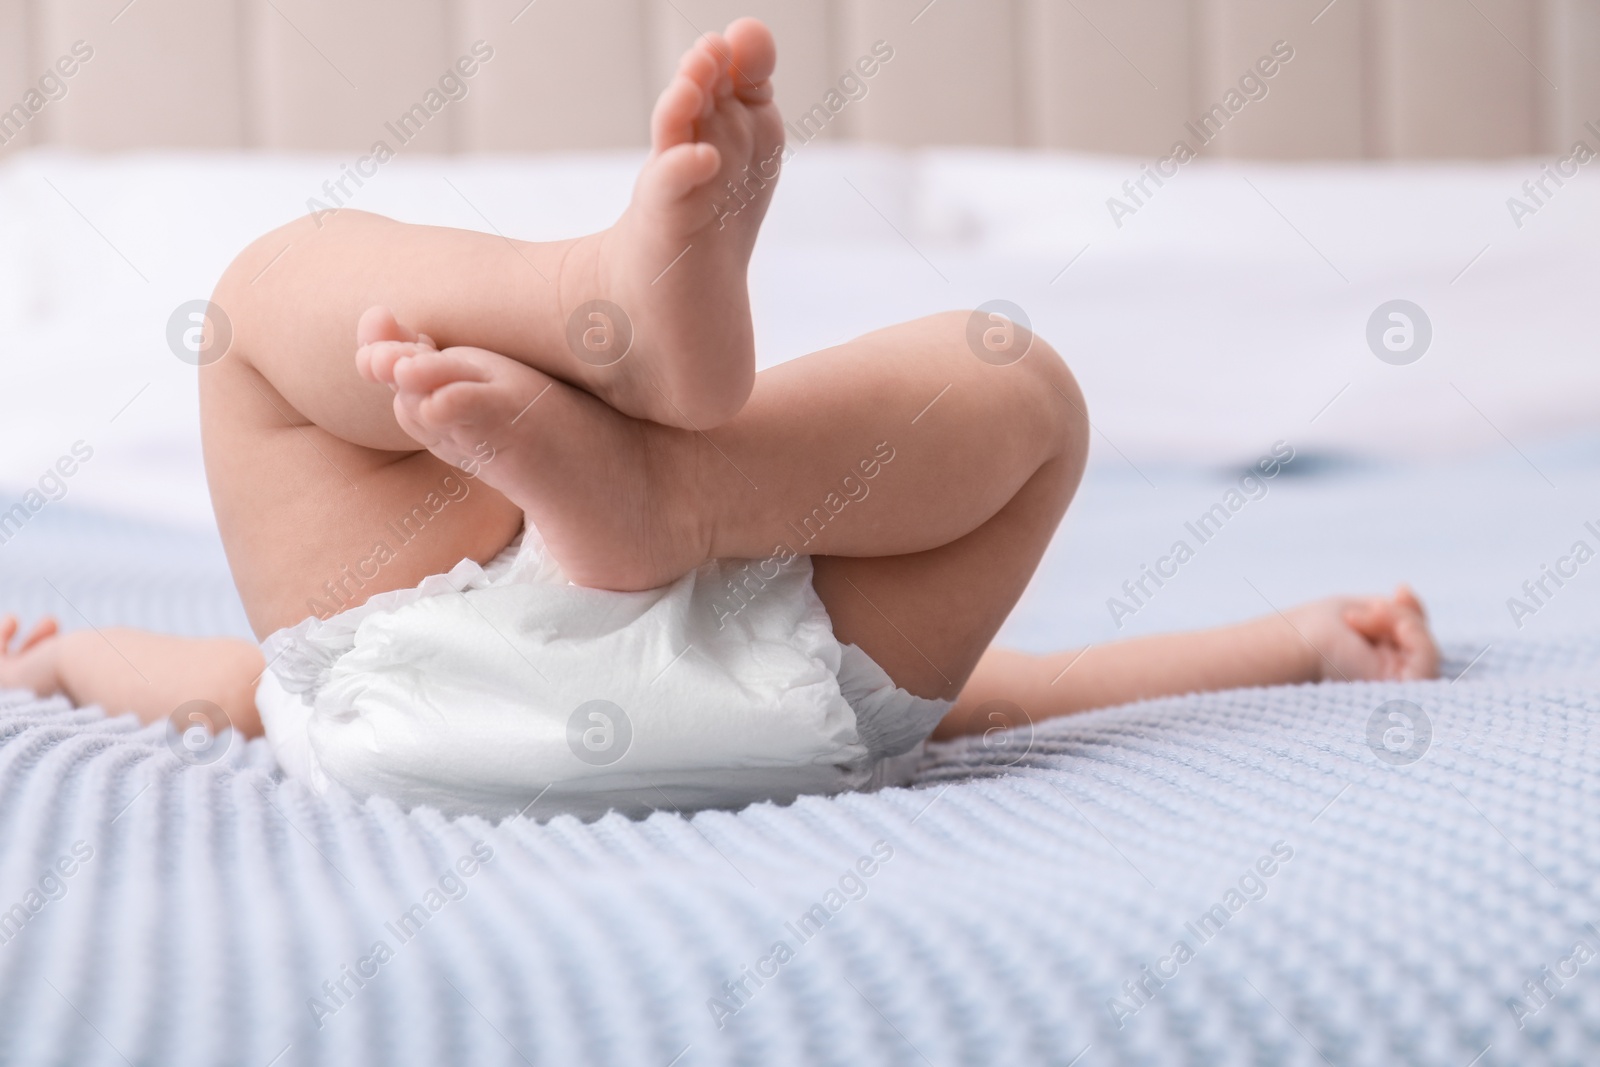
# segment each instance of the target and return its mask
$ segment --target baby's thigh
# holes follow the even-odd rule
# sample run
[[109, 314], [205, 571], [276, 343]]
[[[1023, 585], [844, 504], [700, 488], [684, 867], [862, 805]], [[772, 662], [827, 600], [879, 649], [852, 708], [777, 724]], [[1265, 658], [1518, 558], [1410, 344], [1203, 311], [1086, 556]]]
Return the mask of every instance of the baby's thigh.
[[997, 513], [969, 533], [938, 548], [907, 555], [870, 557], [813, 556], [814, 586], [829, 613], [836, 637], [861, 648], [902, 688], [920, 697], [954, 700], [1028, 584], [1074, 494], [1081, 476], [1087, 439], [1039, 469]]
[[258, 638], [312, 615], [331, 615], [348, 609], [381, 592], [414, 586], [424, 577], [446, 571], [466, 557], [486, 563], [507, 545], [521, 527], [522, 513], [497, 491], [424, 451], [382, 451], [350, 443], [322, 429], [299, 412], [247, 361], [224, 358], [201, 373], [201, 423], [207, 476], [219, 529], [246, 612]]

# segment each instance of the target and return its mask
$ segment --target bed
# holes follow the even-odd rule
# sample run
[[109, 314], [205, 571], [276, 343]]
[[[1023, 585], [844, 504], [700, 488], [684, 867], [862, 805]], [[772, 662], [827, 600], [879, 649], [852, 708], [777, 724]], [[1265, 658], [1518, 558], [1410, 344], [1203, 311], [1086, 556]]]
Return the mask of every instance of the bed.
[[[1199, 164], [1117, 227], [1104, 203], [1137, 168], [1123, 159], [965, 152], [897, 153], [811, 146], [795, 158], [752, 272], [760, 348], [768, 365], [910, 314], [1009, 298], [1067, 355], [1089, 396], [1096, 448], [1082, 493], [1001, 640], [1039, 650], [1256, 615], [1314, 596], [1414, 583], [1449, 650], [1439, 682], [1247, 690], [1135, 704], [930, 748], [912, 788], [647, 820], [542, 818], [537, 806], [498, 824], [311, 794], [279, 775], [263, 743], [229, 742], [210, 763], [181, 758], [166, 730], [12, 692], [0, 704], [0, 1062], [316, 1064], [1130, 1063], [1583, 1064], [1600, 1042], [1599, 605], [1588, 570], [1528, 592], [1600, 519], [1592, 287], [1598, 193], [1579, 181], [1519, 229], [1503, 203], [1538, 164], [1372, 168]], [[247, 632], [210, 519], [198, 455], [192, 371], [167, 348], [166, 321], [181, 302], [202, 297], [235, 248], [298, 210], [338, 161], [328, 157], [133, 156], [115, 163], [38, 152], [0, 164], [0, 198], [21, 222], [0, 229], [0, 327], [12, 397], [0, 435], [0, 504], [7, 508], [80, 441], [94, 456], [0, 545], [0, 606], [58, 613], [69, 626], [142, 625], [195, 634]], [[358, 206], [420, 220], [547, 237], [604, 224], [625, 197], [636, 156], [404, 162]], [[1107, 602], [1278, 441], [1296, 457], [1176, 578], [1128, 616]], [[1426, 308], [1435, 332], [1429, 353], [1405, 367], [1376, 359], [1364, 332], [1375, 307], [1398, 297]]]

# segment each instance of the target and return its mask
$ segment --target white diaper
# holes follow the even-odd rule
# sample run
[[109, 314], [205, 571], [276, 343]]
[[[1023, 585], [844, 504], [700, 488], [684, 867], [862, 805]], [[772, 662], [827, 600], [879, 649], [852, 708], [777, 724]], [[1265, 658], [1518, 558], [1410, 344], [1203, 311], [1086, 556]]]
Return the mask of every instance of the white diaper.
[[568, 583], [531, 529], [484, 568], [469, 560], [410, 589], [378, 594], [357, 608], [275, 632], [262, 645], [270, 668], [258, 687], [257, 705], [270, 743], [285, 773], [320, 793], [335, 782], [359, 796], [384, 795], [407, 807], [428, 805], [449, 813], [599, 816], [607, 811], [694, 810], [897, 784], [913, 770], [920, 745], [952, 705], [901, 690], [865, 652], [835, 639], [827, 612], [812, 588], [810, 560], [802, 555], [784, 564], [714, 561], [658, 590], [621, 594]]

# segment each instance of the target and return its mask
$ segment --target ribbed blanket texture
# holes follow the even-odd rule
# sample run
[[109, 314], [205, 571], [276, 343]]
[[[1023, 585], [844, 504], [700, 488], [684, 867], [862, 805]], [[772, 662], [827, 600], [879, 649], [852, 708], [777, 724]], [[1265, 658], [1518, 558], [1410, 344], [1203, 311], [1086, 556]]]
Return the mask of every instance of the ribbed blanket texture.
[[[278, 775], [265, 744], [235, 742], [208, 764], [158, 728], [13, 693], [0, 704], [0, 1062], [89, 1065], [668, 1064], [1432, 1064], [1595, 1063], [1600, 1041], [1600, 774], [1600, 641], [1514, 645], [1452, 648], [1442, 682], [1262, 688], [1148, 702], [930, 748], [914, 787], [685, 817], [668, 810], [641, 821], [521, 817], [494, 824], [309, 793]], [[1393, 762], [1370, 737], [1374, 711], [1396, 699], [1422, 710], [1406, 719], [1415, 762]]]

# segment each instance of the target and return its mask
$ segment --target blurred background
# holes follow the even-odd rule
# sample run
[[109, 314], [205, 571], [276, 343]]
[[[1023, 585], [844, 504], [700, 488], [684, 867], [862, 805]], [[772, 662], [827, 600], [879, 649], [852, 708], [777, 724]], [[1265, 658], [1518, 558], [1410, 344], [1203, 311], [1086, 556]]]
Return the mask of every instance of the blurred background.
[[[7, 399], [0, 420], [0, 516], [80, 441], [95, 454], [22, 528], [0, 526], [0, 602], [25, 614], [54, 610], [72, 624], [141, 624], [193, 632], [245, 632], [211, 517], [200, 452], [194, 368], [182, 318], [247, 242], [298, 216], [339, 206], [540, 240], [604, 228], [624, 208], [645, 149], [652, 100], [691, 40], [745, 13], [767, 19], [779, 39], [778, 98], [793, 149], [750, 269], [760, 363], [766, 367], [900, 320], [1002, 299], [1069, 359], [1088, 396], [1095, 451], [1081, 496], [1003, 639], [1039, 649], [1243, 617], [1315, 596], [1417, 583], [1444, 635], [1480, 644], [1600, 625], [1600, 598], [1568, 591], [1527, 617], [1508, 603], [1583, 533], [1600, 489], [1600, 356], [1594, 294], [1599, 271], [1600, 0], [165, 0], [0, 0], [0, 362]], [[1176, 579], [1131, 617], [1112, 611], [1112, 600], [1279, 441], [1297, 457]], [[1377, 344], [1402, 300], [1421, 340], [1400, 354]]]

